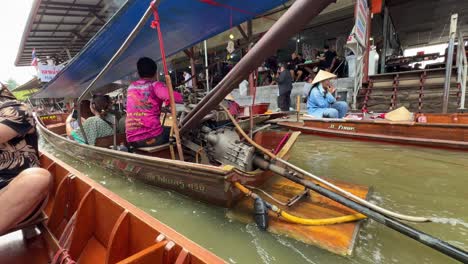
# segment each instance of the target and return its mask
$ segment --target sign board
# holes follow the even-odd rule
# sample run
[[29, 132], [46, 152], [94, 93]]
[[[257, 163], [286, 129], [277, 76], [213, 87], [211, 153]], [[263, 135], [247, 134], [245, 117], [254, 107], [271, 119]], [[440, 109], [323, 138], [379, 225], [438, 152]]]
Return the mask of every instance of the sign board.
[[52, 80], [56, 75], [58, 73], [63, 69], [63, 66], [48, 65], [44, 65], [40, 64], [38, 66], [37, 72], [38, 70], [38, 77], [41, 81], [42, 82], [48, 82]]
[[367, 0], [358, 0], [356, 1], [355, 12], [355, 35], [356, 39], [360, 45], [365, 46], [366, 46], [367, 30], [368, 25], [367, 24], [369, 12], [368, 3], [367, 5]]

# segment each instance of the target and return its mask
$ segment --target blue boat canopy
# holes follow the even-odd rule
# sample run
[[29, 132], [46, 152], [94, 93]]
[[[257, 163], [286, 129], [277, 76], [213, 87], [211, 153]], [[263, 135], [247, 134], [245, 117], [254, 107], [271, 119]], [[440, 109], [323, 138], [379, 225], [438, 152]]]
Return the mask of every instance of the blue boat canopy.
[[[286, 0], [162, 0], [158, 8], [166, 52], [166, 56], [171, 56], [200, 42], [228, 30], [231, 26], [240, 24], [288, 1]], [[113, 56], [136, 25], [150, 5], [151, 0], [129, 0], [121, 8], [83, 49], [42, 91], [35, 95], [35, 98], [59, 98], [63, 97], [78, 98], [86, 88]], [[154, 18], [150, 18], [129, 47], [102, 78], [97, 82], [95, 87], [100, 87], [130, 75], [136, 71], [136, 63], [139, 58], [144, 56], [149, 57], [157, 61], [161, 59], [157, 32], [149, 26]]]

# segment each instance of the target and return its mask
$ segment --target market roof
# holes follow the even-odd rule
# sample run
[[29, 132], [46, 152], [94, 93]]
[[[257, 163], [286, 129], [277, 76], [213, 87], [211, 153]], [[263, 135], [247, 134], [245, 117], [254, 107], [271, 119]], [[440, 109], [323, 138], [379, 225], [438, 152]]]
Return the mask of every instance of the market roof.
[[389, 8], [391, 16], [402, 45], [406, 47], [428, 45], [443, 43], [447, 43], [450, 29], [450, 18], [453, 13], [458, 13], [458, 26], [464, 36], [468, 36], [468, 1], [464, 0], [433, 0], [429, 1], [425, 0], [386, 0], [387, 4]]
[[32, 51], [35, 47], [37, 58], [44, 59], [48, 56], [54, 58], [60, 62], [66, 61], [77, 54], [83, 47], [107, 21], [116, 11], [118, 7], [113, 0], [34, 0], [23, 34], [21, 42], [15, 62], [15, 66], [29, 66], [31, 62]]
[[40, 80], [36, 77], [33, 77], [32, 79], [25, 83], [19, 86], [12, 90], [12, 92], [17, 92], [29, 90], [41, 88], [42, 84]]
[[[286, 2], [286, 0], [265, 0], [247, 1], [225, 0], [186, 0], [183, 5], [180, 1], [162, 1], [158, 8], [160, 17], [161, 29], [164, 37], [165, 51], [168, 57], [193, 45], [218, 34], [232, 27], [240, 24]], [[36, 97], [41, 98], [78, 97], [117, 51], [151, 4], [151, 0], [135, 0], [127, 2], [83, 49]], [[96, 83], [95, 87], [100, 87], [134, 73], [137, 60], [142, 56], [150, 57], [157, 61], [161, 58], [157, 35], [155, 30], [151, 28], [152, 19], [148, 19], [145, 25], [127, 49], [103, 77]]]

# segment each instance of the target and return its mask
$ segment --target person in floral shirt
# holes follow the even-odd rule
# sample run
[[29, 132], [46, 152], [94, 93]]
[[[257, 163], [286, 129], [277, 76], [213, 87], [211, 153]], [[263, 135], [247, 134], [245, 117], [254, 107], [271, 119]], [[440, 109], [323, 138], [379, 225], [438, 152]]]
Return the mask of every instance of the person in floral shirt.
[[34, 120], [30, 108], [25, 104], [16, 100], [5, 85], [1, 84], [0, 93], [0, 213], [0, 236], [22, 222], [33, 218], [48, 194], [52, 180], [50, 173], [46, 170], [39, 168], [38, 147], [38, 138], [36, 132]]

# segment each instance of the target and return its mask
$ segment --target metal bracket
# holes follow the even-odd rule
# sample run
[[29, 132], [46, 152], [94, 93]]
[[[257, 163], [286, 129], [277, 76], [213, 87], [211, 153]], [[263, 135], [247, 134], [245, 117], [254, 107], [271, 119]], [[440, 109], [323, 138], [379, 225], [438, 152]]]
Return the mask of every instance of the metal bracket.
[[309, 190], [310, 189], [306, 188], [301, 193], [296, 195], [288, 200], [286, 204], [286, 206], [290, 207], [302, 199], [310, 196]]

